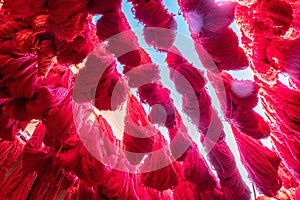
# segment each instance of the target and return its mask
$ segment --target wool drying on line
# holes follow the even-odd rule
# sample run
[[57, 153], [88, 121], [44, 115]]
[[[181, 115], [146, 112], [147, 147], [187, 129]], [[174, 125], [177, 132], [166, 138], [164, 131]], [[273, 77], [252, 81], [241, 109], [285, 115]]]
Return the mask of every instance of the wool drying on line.
[[[174, 15], [163, 0], [58, 0], [1, 0], [0, 6], [0, 200], [52, 200], [56, 199], [75, 200], [103, 200], [110, 199], [127, 200], [272, 200], [300, 200], [300, 0], [238, 0], [226, 1], [204, 0], [173, 0], [180, 11]], [[179, 26], [177, 15], [183, 19], [189, 30], [189, 37], [193, 44], [185, 44], [201, 62], [201, 67], [191, 61], [176, 43]], [[131, 6], [131, 14], [142, 28], [142, 38], [148, 47], [143, 47], [137, 32], [132, 26], [124, 9], [124, 4]], [[160, 65], [150, 52], [151, 48], [164, 57], [164, 67], [174, 88], [165, 84]], [[248, 73], [244, 70], [249, 70], [254, 78], [248, 81], [232, 72]], [[232, 23], [236, 24], [241, 36], [231, 27]], [[173, 91], [178, 94], [179, 103], [175, 102]], [[239, 152], [237, 157], [233, 151], [234, 147]], [[215, 104], [215, 98], [219, 103], [220, 110]], [[227, 138], [232, 134], [232, 142]], [[213, 88], [214, 96], [208, 87]], [[260, 104], [262, 111], [256, 109]]]

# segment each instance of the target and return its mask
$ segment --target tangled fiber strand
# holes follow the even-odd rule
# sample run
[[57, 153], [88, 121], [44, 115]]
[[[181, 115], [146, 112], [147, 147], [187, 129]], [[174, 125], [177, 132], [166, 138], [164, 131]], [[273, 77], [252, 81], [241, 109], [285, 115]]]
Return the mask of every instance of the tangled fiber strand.
[[0, 185], [2, 184], [9, 169], [17, 162], [21, 155], [22, 154], [23, 146], [18, 140], [10, 141], [1, 140], [0, 143], [0, 155], [1, 159], [0, 166], [0, 179], [1, 177]]
[[276, 124], [284, 134], [291, 135], [289, 134], [294, 134], [298, 135], [300, 130], [297, 122], [299, 121], [299, 115], [298, 111], [299, 105], [299, 91], [297, 91], [290, 89], [286, 86], [279, 82], [276, 83], [276, 84], [270, 87], [265, 84], [262, 91], [262, 102], [266, 110], [267, 115], [276, 121]]
[[27, 173], [24, 172], [22, 168], [22, 164], [20, 162], [18, 165], [1, 186], [0, 193], [1, 197], [5, 199], [16, 199], [25, 200], [37, 176], [35, 172]]
[[36, 79], [36, 67], [37, 61], [35, 56], [30, 55], [16, 58], [12, 56], [6, 55], [0, 55], [0, 76], [2, 77], [0, 83], [2, 89], [1, 90], [0, 94], [2, 98], [10, 98], [14, 96], [17, 97], [31, 97], [33, 94], [33, 92], [37, 86]]
[[292, 153], [289, 148], [286, 148], [286, 145], [284, 141], [282, 141], [282, 137], [280, 133], [274, 131], [275, 135], [274, 136], [272, 135], [271, 137], [273, 142], [275, 146], [277, 151], [282, 159], [284, 163], [291, 172], [296, 179], [299, 180], [300, 176], [300, 168], [299, 161], [296, 160], [298, 159], [295, 159]]
[[100, 2], [96, 0], [90, 0], [88, 4], [88, 7], [89, 13], [94, 14], [101, 14], [105, 15], [106, 14], [114, 11], [122, 9], [121, 8], [121, 0], [111, 1], [100, 1]]
[[257, 188], [264, 194], [271, 197], [276, 195], [278, 191], [282, 186], [282, 182], [278, 175], [278, 170], [281, 160], [276, 154], [276, 153], [263, 146], [259, 141], [252, 139], [247, 136], [242, 135], [238, 130], [232, 127], [239, 149], [241, 157], [241, 160], [248, 172], [250, 177], [254, 182]]
[[163, 5], [161, 1], [152, 0], [148, 1], [144, 0], [138, 1], [130, 0], [128, 1], [133, 3], [134, 13], [136, 19], [143, 23], [146, 26], [143, 30], [144, 37], [147, 44], [156, 48], [160, 50], [167, 50], [173, 45], [176, 35], [177, 24], [174, 18], [174, 15], [169, 13], [167, 9]]
[[76, 37], [81, 35], [84, 26], [87, 22], [87, 17], [88, 13], [87, 10], [87, 6], [88, 0], [81, 1], [75, 0], [70, 1], [62, 0], [57, 1], [55, 0], [50, 0], [46, 3], [48, 4], [49, 16], [47, 20], [47, 30], [52, 33], [60, 40], [65, 40], [69, 42], [73, 41]]

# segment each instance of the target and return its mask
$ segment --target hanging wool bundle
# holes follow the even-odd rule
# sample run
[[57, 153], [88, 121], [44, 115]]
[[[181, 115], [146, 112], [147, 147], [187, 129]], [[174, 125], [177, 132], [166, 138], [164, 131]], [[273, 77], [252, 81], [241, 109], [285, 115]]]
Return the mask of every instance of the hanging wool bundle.
[[95, 107], [99, 109], [100, 110], [115, 110], [119, 108], [125, 100], [126, 98], [127, 92], [128, 94], [127, 89], [128, 89], [123, 80], [121, 74], [117, 71], [116, 67], [116, 63], [112, 63], [114, 64], [108, 66], [103, 73], [100, 78], [95, 92]]
[[[266, 84], [262, 93], [262, 100], [263, 104], [267, 104], [270, 108], [266, 113], [270, 113], [271, 117], [276, 120], [276, 123], [279, 127], [283, 133], [288, 134], [294, 134], [292, 133], [298, 134], [300, 130], [297, 122], [299, 121], [299, 114], [298, 110], [299, 106], [299, 91], [297, 91], [290, 89], [286, 86], [279, 82], [272, 87], [267, 87]], [[285, 108], [291, 108], [287, 110]]]
[[[250, 192], [248, 188], [243, 181], [237, 169], [235, 161], [232, 153], [227, 145], [224, 140], [216, 143], [208, 154], [208, 158], [215, 169], [219, 178], [222, 191], [224, 195], [225, 199], [250, 199]], [[209, 147], [209, 143], [206, 144], [206, 148]]]
[[[149, 122], [146, 117], [147, 115], [142, 106], [135, 96], [132, 95], [128, 103], [127, 107], [128, 111], [125, 119], [125, 123], [123, 139], [123, 143], [125, 146], [125, 150], [130, 153], [126, 154], [127, 159], [133, 164], [138, 164], [144, 156], [144, 153], [148, 153], [152, 151], [152, 146], [155, 140], [154, 135], [158, 132]], [[137, 154], [130, 154], [132, 153], [139, 153]]]
[[281, 179], [278, 176], [278, 168], [281, 160], [276, 154], [276, 153], [263, 146], [260, 142], [243, 135], [237, 130], [233, 126], [233, 131], [238, 145], [241, 156], [241, 160], [248, 172], [250, 177], [254, 182], [259, 190], [264, 194], [268, 196], [275, 196], [282, 185]]
[[[118, 10], [112, 12], [106, 13], [97, 21], [97, 35], [101, 43], [102, 42], [107, 41], [108, 43], [107, 49], [117, 57], [118, 61], [122, 64], [132, 66], [136, 66], [140, 64], [141, 58], [138, 47], [138, 43], [137, 38], [134, 33], [130, 29], [130, 27], [126, 19], [124, 14], [118, 9]], [[126, 40], [122, 39], [126, 36]]]
[[299, 39], [293, 40], [288, 40], [284, 39], [286, 40], [273, 40], [268, 47], [267, 51], [268, 57], [268, 59], [273, 61], [282, 71], [287, 73], [291, 78], [295, 79], [296, 83], [300, 81], [299, 69], [300, 67], [300, 61], [297, 55], [298, 55], [300, 50], [299, 45], [300, 45], [300, 41]]
[[[161, 107], [157, 106], [158, 107], [153, 107], [150, 113], [150, 115], [152, 123], [162, 124], [164, 123], [167, 128], [173, 128], [176, 124], [175, 117], [176, 119], [175, 112], [175, 108], [173, 102], [173, 101], [170, 97], [170, 90], [157, 83], [149, 83], [142, 86], [138, 89], [140, 97], [143, 103], [144, 102], [145, 102], [151, 106], [158, 105], [162, 106]], [[163, 113], [165, 110], [165, 114]]]
[[[170, 160], [171, 159], [168, 150], [162, 145], [165, 145], [166, 141], [163, 141], [162, 135], [157, 134], [157, 140], [155, 144], [154, 142], [153, 149], [154, 150], [159, 150], [151, 153], [144, 161], [144, 163], [141, 168], [141, 171], [145, 171], [144, 172], [140, 174], [140, 182], [144, 185], [155, 189], [159, 191], [163, 191], [174, 187], [178, 185], [178, 179], [176, 169], [177, 168], [176, 163], [171, 163]], [[153, 171], [149, 171], [149, 169], [157, 169]], [[164, 165], [169, 164], [166, 166]]]
[[152, 0], [148, 1], [144, 0], [140, 1], [133, 1], [129, 0], [133, 3], [134, 13], [135, 17], [141, 22], [146, 25], [143, 31], [145, 40], [149, 45], [161, 50], [167, 50], [171, 47], [174, 42], [176, 36], [176, 32], [177, 24], [174, 18], [174, 15], [169, 13], [167, 9], [163, 5], [161, 1]]
[[191, 119], [194, 124], [198, 126], [201, 131], [205, 134], [210, 124], [211, 114], [211, 104], [210, 97], [204, 88], [205, 82], [202, 72], [198, 70], [185, 59], [175, 47], [174, 47], [168, 52], [166, 60], [170, 69], [170, 78], [174, 83], [177, 91], [183, 95], [182, 98], [183, 102], [182, 104], [183, 110]]
[[188, 181], [197, 185], [198, 191], [202, 192], [215, 189], [216, 185], [216, 179], [213, 174], [210, 170], [206, 162], [198, 150], [198, 147], [194, 143], [191, 148], [187, 153], [187, 155], [183, 162], [182, 171], [183, 169], [183, 177]]
[[[258, 92], [258, 86], [254, 82], [246, 80], [241, 81], [233, 79], [229, 74], [222, 73], [224, 82], [224, 85], [226, 93], [226, 97], [227, 101], [223, 105], [223, 111], [225, 108], [225, 116], [227, 120], [235, 125], [235, 127], [239, 129], [239, 131], [254, 138], [258, 139], [266, 137], [270, 134], [270, 130], [269, 126], [261, 116], [253, 110], [258, 102], [257, 94]], [[222, 90], [222, 88], [219, 89]]]
[[182, 121], [181, 117], [177, 109], [176, 112], [176, 118], [178, 126], [172, 129], [168, 129], [169, 136], [170, 140], [170, 149], [173, 157], [178, 161], [183, 161], [187, 155], [188, 150], [190, 149], [192, 144], [192, 140], [188, 133], [187, 127], [186, 127]]

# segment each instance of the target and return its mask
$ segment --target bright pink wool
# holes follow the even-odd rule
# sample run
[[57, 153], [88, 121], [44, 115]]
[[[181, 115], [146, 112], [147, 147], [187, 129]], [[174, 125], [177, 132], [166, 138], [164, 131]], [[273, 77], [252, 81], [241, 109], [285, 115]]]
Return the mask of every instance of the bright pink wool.
[[[268, 199], [300, 199], [300, 14], [300, 3], [296, 0], [237, 0], [230, 2], [216, 2], [212, 0], [177, 0], [180, 11], [177, 15], [170, 12], [162, 0], [89, 0], [2, 0], [0, 7], [0, 200], [51, 199], [89, 199], [94, 200], [123, 199], [229, 200]], [[132, 7], [132, 14], [143, 27], [143, 36], [146, 44], [166, 56], [165, 62], [169, 71], [169, 81], [173, 81], [174, 90], [165, 85], [158, 63], [153, 62], [146, 49], [142, 48], [136, 32], [131, 27], [123, 10], [123, 3], [129, 3]], [[177, 19], [179, 14], [184, 19], [189, 29], [196, 53], [203, 66], [201, 70], [176, 47], [177, 28], [181, 25]], [[239, 70], [251, 69], [254, 80], [241, 80], [233, 76], [232, 70]], [[235, 157], [229, 139], [231, 135], [237, 146], [239, 156]], [[245, 183], [245, 176], [240, 172], [240, 162], [246, 171], [252, 187]], [[241, 33], [241, 42], [230, 25], [235, 22]], [[214, 88], [221, 110], [214, 105], [215, 98], [207, 88]], [[124, 113], [123, 130], [114, 123]], [[125, 111], [112, 117], [111, 112], [120, 110]], [[95, 15], [101, 15], [95, 24], [92, 19]], [[193, 128], [186, 126], [186, 117]], [[265, 141], [271, 142], [271, 148], [267, 147]], [[180, 98], [174, 97], [173, 92], [179, 94]], [[257, 106], [262, 106], [262, 112], [257, 110]], [[201, 139], [197, 142], [195, 134]]]

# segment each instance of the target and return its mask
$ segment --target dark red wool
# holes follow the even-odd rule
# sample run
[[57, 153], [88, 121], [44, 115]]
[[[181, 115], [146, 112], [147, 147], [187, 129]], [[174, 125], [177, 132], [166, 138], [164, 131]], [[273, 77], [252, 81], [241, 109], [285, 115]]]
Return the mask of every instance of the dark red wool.
[[25, 173], [22, 168], [22, 164], [20, 162], [13, 170], [13, 171], [7, 178], [1, 186], [0, 191], [0, 196], [5, 199], [14, 199], [25, 200], [34, 182], [36, 177], [36, 173], [34, 172], [29, 173]]
[[69, 91], [67, 89], [58, 87], [54, 89], [48, 88], [43, 86], [38, 88], [37, 92], [34, 94], [32, 98], [24, 99], [26, 98], [15, 98], [8, 102], [4, 109], [7, 113], [15, 119], [21, 121], [29, 121], [32, 119], [43, 119], [47, 113], [47, 111], [60, 105], [62, 100], [67, 96]]
[[290, 77], [294, 79], [298, 82], [300, 81], [300, 60], [298, 56], [300, 51], [300, 39], [292, 40], [282, 39], [278, 39], [280, 40], [273, 40], [268, 47], [267, 52], [268, 59], [273, 62], [274, 62], [274, 65], [278, 66], [278, 68], [287, 73]]
[[[52, 163], [51, 160], [52, 159], [51, 152], [51, 148], [50, 148], [46, 146], [42, 146], [42, 144], [46, 130], [45, 126], [41, 123], [39, 123], [35, 129], [35, 130], [32, 136], [29, 140], [25, 145], [22, 154], [22, 167], [24, 171], [29, 173], [32, 172], [37, 171], [35, 172], [39, 173], [48, 167]], [[36, 163], [40, 163], [37, 166]]]
[[81, 35], [82, 29], [83, 31], [84, 26], [87, 22], [87, 14], [88, 16], [87, 7], [88, 0], [73, 0], [69, 1], [65, 0], [49, 0], [48, 2], [49, 16], [47, 22], [47, 30], [52, 33], [61, 40], [65, 40], [69, 42], [73, 41], [77, 36]]
[[236, 139], [240, 152], [241, 160], [247, 171], [250, 177], [253, 181], [258, 189], [265, 195], [272, 197], [272, 196], [276, 196], [278, 190], [281, 188], [282, 184], [281, 180], [278, 175], [278, 170], [281, 160], [276, 154], [276, 153], [263, 146], [262, 143], [247, 136], [243, 135], [236, 129], [232, 125], [232, 129]]
[[282, 138], [281, 134], [277, 132], [276, 134], [274, 131], [275, 135], [274, 137], [272, 134], [272, 140], [274, 143], [277, 151], [282, 159], [284, 163], [298, 181], [300, 178], [300, 168], [299, 161], [296, 160], [298, 159], [295, 159], [292, 153], [289, 149], [290, 148], [286, 148], [286, 145]]
[[94, 46], [92, 39], [91, 32], [91, 28], [87, 25], [85, 25], [83, 30], [82, 30], [80, 35], [76, 36], [72, 41], [62, 40], [56, 38], [55, 41], [56, 50], [57, 58], [58, 62], [62, 64], [78, 64], [82, 62], [90, 53], [93, 50]]
[[216, 33], [208, 34], [204, 34], [204, 36], [200, 43], [203, 47], [210, 55], [216, 64], [219, 70], [238, 70], [245, 69], [248, 65], [248, 60], [242, 48], [238, 46], [238, 39], [236, 34], [232, 29], [228, 28], [227, 28], [221, 33], [223, 34]]
[[[187, 61], [180, 53], [177, 49], [173, 47], [168, 53], [166, 60], [170, 69], [170, 77], [175, 84], [176, 90], [183, 95], [182, 100], [182, 104], [183, 110], [191, 119], [194, 124], [198, 126], [198, 129], [202, 131], [205, 135], [209, 126], [211, 118], [211, 104], [210, 97], [207, 93], [204, 87], [205, 83], [205, 80], [202, 73], [189, 63]], [[190, 84], [190, 86], [187, 85]]]
[[268, 110], [266, 110], [267, 115], [272, 118], [280, 129], [284, 134], [299, 134], [300, 130], [298, 123], [300, 121], [299, 110], [300, 95], [299, 91], [297, 91], [290, 89], [286, 86], [279, 82], [278, 82], [273, 86], [270, 87], [265, 84], [262, 93], [262, 103], [267, 106]]
[[97, 187], [97, 192], [99, 196], [104, 196], [106, 200], [107, 199], [120, 199], [118, 200], [125, 199], [130, 199], [137, 200], [138, 198], [134, 189], [133, 179], [131, 178], [131, 174], [130, 174], [126, 172], [115, 170], [114, 169], [106, 176], [102, 178], [104, 178], [104, 182]]
[[114, 11], [122, 9], [121, 8], [121, 0], [109, 1], [105, 0], [103, 1], [93, 0], [89, 0], [88, 7], [89, 13], [92, 14], [101, 14], [105, 15], [109, 13]]
[[1, 120], [0, 127], [0, 138], [8, 141], [12, 141], [16, 139], [16, 136], [20, 130], [24, 130], [28, 123], [29, 122], [21, 122], [12, 118], [4, 112], [3, 107], [5, 106], [5, 102], [1, 104], [0, 105], [0, 122]]
[[0, 142], [0, 185], [2, 184], [5, 179], [5, 175], [6, 176], [8, 171], [19, 159], [22, 153], [23, 147], [23, 146], [18, 140], [10, 141], [6, 141], [1, 139]]
[[197, 194], [196, 194], [194, 185], [186, 181], [180, 180], [178, 186], [175, 187], [173, 193], [173, 199], [176, 200], [184, 200], [193, 199], [197, 199]]
[[37, 63], [36, 56], [30, 55], [19, 57], [15, 57], [7, 55], [0, 55], [0, 76], [2, 77], [0, 83], [1, 90], [0, 95], [2, 98], [6, 98], [14, 96], [17, 97], [31, 97], [36, 87], [36, 65]]
[[[203, 75], [205, 75], [201, 71], [197, 69], [185, 59], [175, 47], [173, 47], [167, 54], [166, 62], [168, 63], [168, 67], [171, 69], [170, 76], [171, 80], [175, 83], [176, 90], [180, 93], [182, 94], [191, 96], [201, 92], [204, 87], [206, 83], [204, 78]], [[192, 88], [192, 90], [187, 86], [185, 81], [182, 80], [186, 79]]]
[[3, 39], [8, 39], [12, 37], [12, 36], [26, 27], [26, 23], [22, 20], [18, 19], [12, 20], [14, 19], [6, 20], [1, 19], [0, 26], [0, 38]]
[[76, 131], [75, 125], [73, 120], [72, 107], [72, 103], [70, 97], [67, 97], [64, 101], [60, 106], [56, 108], [52, 108], [47, 114], [43, 120], [43, 124], [46, 126], [47, 131], [43, 142], [44, 142], [46, 146], [54, 147], [58, 148], [68, 140], [68, 138], [77, 134]]

